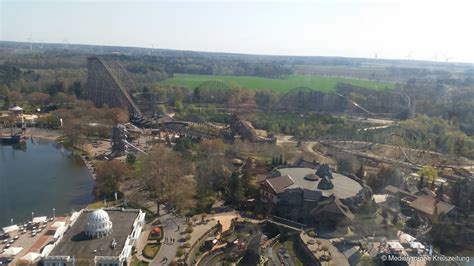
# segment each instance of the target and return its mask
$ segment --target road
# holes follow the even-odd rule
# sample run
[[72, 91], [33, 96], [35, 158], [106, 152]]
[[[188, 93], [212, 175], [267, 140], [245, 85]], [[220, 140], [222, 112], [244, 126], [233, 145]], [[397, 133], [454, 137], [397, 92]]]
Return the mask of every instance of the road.
[[[172, 213], [168, 213], [160, 217], [160, 221], [162, 222], [163, 230], [163, 239], [162, 244], [158, 253], [150, 264], [151, 265], [169, 265], [174, 259], [178, 248], [180, 244], [179, 239], [184, 236], [180, 234], [186, 229], [185, 222], [185, 218], [181, 217], [177, 217]], [[166, 237], [168, 239], [174, 239], [174, 242], [170, 242], [166, 243], [165, 241]]]

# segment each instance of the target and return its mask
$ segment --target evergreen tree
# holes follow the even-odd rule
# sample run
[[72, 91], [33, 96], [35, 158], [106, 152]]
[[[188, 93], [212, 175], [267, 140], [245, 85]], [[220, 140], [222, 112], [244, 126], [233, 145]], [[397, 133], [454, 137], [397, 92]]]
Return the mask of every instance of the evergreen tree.
[[364, 165], [362, 162], [361, 165], [359, 169], [356, 174], [356, 176], [362, 180], [363, 180], [365, 175], [365, 170]]
[[250, 196], [251, 188], [251, 177], [249, 173], [245, 171], [241, 178], [241, 182], [243, 186], [244, 190], [244, 193], [246, 197]]
[[245, 200], [245, 194], [244, 187], [241, 180], [240, 179], [240, 175], [238, 172], [234, 172], [231, 177], [229, 185], [228, 201], [233, 204], [236, 204]]
[[461, 182], [463, 181], [457, 181], [454, 185], [451, 191], [451, 197], [453, 201], [454, 205], [459, 206], [461, 206], [462, 200], [461, 202], [461, 197], [460, 197], [462, 189], [462, 185]]
[[417, 185], [418, 190], [419, 189], [421, 189], [426, 186], [425, 185], [424, 177], [425, 179], [424, 175], [421, 175], [421, 176]]
[[399, 220], [399, 216], [398, 212], [394, 212], [392, 220], [392, 224], [395, 225], [397, 224]]
[[442, 183], [441, 185], [436, 192], [437, 197], [438, 199], [442, 199], [442, 197], [444, 193], [444, 187]]
[[126, 161], [129, 165], [133, 165], [136, 161], [136, 155], [132, 153], [128, 153], [126, 157]]
[[283, 164], [283, 158], [282, 153], [279, 158], [278, 164], [281, 165]]
[[381, 215], [383, 218], [383, 224], [387, 224], [388, 213], [386, 209], [384, 209], [386, 208], [382, 209]]

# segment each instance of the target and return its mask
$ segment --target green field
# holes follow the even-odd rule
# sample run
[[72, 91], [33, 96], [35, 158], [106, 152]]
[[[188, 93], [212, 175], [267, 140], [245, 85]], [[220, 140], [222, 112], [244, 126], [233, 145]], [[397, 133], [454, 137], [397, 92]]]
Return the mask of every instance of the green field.
[[175, 74], [173, 78], [162, 81], [160, 84], [175, 85], [191, 89], [195, 88], [204, 82], [209, 81], [221, 81], [231, 86], [235, 86], [237, 85], [243, 88], [256, 89], [270, 89], [285, 92], [298, 87], [306, 87], [320, 91], [333, 91], [338, 83], [345, 83], [370, 89], [392, 89], [395, 85], [392, 83], [387, 83], [368, 80], [364, 80], [334, 77], [327, 77], [311, 75], [291, 75], [283, 79], [276, 79], [247, 76], [234, 76], [212, 75]]

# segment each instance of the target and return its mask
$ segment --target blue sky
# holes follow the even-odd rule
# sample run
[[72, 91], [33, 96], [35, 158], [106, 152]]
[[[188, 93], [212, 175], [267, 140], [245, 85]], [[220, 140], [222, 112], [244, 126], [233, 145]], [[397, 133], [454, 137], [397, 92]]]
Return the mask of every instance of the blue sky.
[[66, 39], [71, 43], [150, 47], [190, 50], [266, 54], [346, 56], [351, 57], [373, 57], [376, 52], [380, 58], [405, 58], [410, 52], [412, 58], [430, 60], [437, 54], [440, 61], [445, 61], [444, 56], [453, 57], [452, 61], [474, 62], [474, 36], [472, 32], [474, 24], [474, 5], [467, 1], [418, 1], [414, 0], [386, 1], [382, 0], [360, 1], [353, 0], [277, 1], [216, 1], [212, 2], [196, 1], [110, 1], [76, 0], [50, 1], [0, 0], [0, 40], [25, 41], [31, 33], [33, 41], [62, 42]]

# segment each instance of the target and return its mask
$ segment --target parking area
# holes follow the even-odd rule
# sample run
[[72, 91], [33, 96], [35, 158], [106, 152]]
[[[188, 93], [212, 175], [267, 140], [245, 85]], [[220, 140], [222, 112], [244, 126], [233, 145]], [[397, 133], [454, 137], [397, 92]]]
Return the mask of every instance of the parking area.
[[34, 219], [26, 223], [12, 226], [4, 228], [7, 232], [0, 235], [0, 264], [16, 264], [23, 260], [28, 260], [24, 262], [29, 262], [42, 252], [43, 247], [50, 243], [54, 242], [54, 236], [57, 230], [66, 225], [66, 217], [61, 217], [51, 218], [41, 217], [41, 219]]

